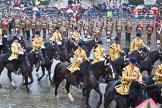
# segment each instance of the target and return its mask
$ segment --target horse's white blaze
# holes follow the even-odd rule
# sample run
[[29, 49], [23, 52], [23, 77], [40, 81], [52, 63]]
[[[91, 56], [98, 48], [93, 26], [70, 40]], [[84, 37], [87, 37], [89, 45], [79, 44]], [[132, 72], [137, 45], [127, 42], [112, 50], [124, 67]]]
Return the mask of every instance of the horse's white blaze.
[[110, 65], [111, 71], [112, 69], [112, 74], [114, 80], [115, 76], [114, 70], [112, 66], [113, 65]]
[[14, 86], [16, 86], [14, 82], [14, 81], [11, 82], [12, 86], [16, 87]]
[[107, 59], [106, 61], [105, 59], [104, 64], [106, 66]]

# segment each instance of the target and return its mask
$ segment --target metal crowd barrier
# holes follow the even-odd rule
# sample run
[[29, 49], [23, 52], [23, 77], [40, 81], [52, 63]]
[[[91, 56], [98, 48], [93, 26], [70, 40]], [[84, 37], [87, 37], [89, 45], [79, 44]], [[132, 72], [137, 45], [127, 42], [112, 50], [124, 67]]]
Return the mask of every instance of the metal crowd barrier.
[[124, 19], [129, 17], [134, 21], [143, 20], [141, 21], [146, 21], [151, 20], [155, 21], [156, 17], [155, 15], [151, 15], [147, 14], [148, 15], [145, 14], [141, 15], [137, 15], [124, 12], [123, 13], [121, 12], [116, 12], [118, 13], [113, 13], [113, 15], [115, 18], [119, 16], [120, 15], [123, 19], [124, 17]]
[[[113, 18], [117, 18], [120, 14], [120, 17], [122, 17], [122, 19], [125, 19], [129, 17], [134, 21], [142, 20], [143, 21], [149, 21], [150, 20], [155, 21], [156, 17], [157, 16], [151, 15], [136, 15], [124, 12], [123, 13], [121, 12], [114, 12], [113, 14]], [[82, 14], [82, 18], [85, 19], [91, 18], [92, 17], [96, 19], [100, 18], [99, 17], [99, 15], [100, 15], [104, 16], [105, 20], [107, 16], [106, 17], [106, 12], [100, 13], [97, 12], [89, 13], [86, 12]], [[49, 12], [45, 14], [49, 16], [52, 18], [57, 18], [62, 17], [61, 13], [57, 12]], [[31, 18], [32, 18], [32, 15], [29, 14], [28, 16]], [[65, 13], [64, 17], [68, 17], [67, 13], [66, 15]]]

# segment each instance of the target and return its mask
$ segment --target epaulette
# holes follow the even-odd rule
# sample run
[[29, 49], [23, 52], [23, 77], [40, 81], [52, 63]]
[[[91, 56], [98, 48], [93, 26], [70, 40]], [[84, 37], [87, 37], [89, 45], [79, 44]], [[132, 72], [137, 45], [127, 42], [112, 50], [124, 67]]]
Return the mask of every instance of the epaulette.
[[113, 45], [109, 47], [111, 48], [115, 47], [113, 46]]
[[124, 70], [122, 71], [126, 71], [126, 67], [122, 69]]

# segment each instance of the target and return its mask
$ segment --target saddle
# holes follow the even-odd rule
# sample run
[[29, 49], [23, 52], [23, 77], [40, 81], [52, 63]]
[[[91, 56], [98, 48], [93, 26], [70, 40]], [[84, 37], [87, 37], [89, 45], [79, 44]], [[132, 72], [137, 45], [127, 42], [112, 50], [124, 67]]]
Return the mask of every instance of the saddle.
[[76, 65], [78, 64], [69, 64], [67, 67], [67, 68], [71, 73], [72, 74], [76, 72], [77, 70], [80, 71], [80, 68]]

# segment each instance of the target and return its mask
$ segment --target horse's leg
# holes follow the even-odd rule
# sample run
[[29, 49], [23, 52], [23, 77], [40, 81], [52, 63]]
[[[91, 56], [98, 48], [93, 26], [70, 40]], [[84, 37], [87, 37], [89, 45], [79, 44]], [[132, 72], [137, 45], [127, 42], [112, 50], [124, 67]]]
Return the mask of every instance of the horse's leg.
[[62, 81], [58, 80], [55, 82], [54, 81], [55, 85], [55, 92], [54, 92], [56, 99], [59, 99], [59, 95], [58, 97], [57, 91], [61, 82]]
[[[4, 66], [1, 62], [0, 65], [0, 77], [1, 75], [1, 74], [4, 68]], [[1, 82], [0, 84], [0, 88], [2, 88]]]
[[91, 90], [92, 89], [88, 89], [87, 91], [86, 89], [86, 108], [91, 108], [91, 107], [89, 103], [89, 98]]
[[34, 80], [33, 77], [32, 72], [30, 72], [29, 74], [28, 72], [28, 77], [29, 77], [31, 81], [28, 83], [29, 82], [22, 84], [25, 85], [27, 84], [28, 85], [32, 84]]
[[29, 89], [28, 84], [29, 84], [28, 81], [28, 76], [26, 75], [24, 76], [25, 80], [25, 84], [27, 92], [29, 93], [33, 92]]
[[17, 88], [14, 82], [11, 77], [11, 71], [8, 71], [8, 74], [7, 74], [11, 84], [14, 89], [16, 89]]
[[28, 76], [29, 76], [29, 77], [31, 81], [27, 84], [32, 84], [34, 81], [33, 76], [31, 71]]
[[152, 70], [153, 69], [149, 69], [148, 71], [147, 69], [148, 76], [151, 76]]
[[97, 105], [97, 108], [99, 108], [102, 103], [102, 95], [101, 91], [99, 87], [99, 85], [95, 88], [93, 89], [98, 93], [100, 97], [99, 101]]
[[52, 85], [51, 72], [51, 66], [48, 68], [47, 69], [49, 77], [50, 85]]
[[[0, 72], [0, 77], [3, 69], [2, 67], [2, 69], [0, 68], [1, 69]], [[0, 88], [2, 88], [1, 82], [0, 84]]]
[[70, 91], [70, 84], [66, 79], [66, 86], [65, 87], [68, 94], [68, 96], [70, 100], [68, 100], [72, 103], [74, 103], [74, 99], [71, 94]]
[[87, 89], [83, 88], [82, 89], [83, 96], [86, 96], [86, 90]]
[[45, 66], [41, 66], [42, 70], [42, 76], [38, 78], [38, 81], [40, 81], [43, 77], [45, 74]]

